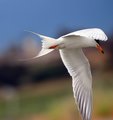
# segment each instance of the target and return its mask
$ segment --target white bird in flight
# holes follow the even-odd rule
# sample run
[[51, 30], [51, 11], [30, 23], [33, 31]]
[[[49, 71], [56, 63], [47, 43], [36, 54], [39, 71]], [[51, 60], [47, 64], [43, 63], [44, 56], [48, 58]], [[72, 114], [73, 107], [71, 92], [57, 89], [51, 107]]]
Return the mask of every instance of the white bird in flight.
[[89, 28], [91, 29], [87, 29], [76, 31], [60, 37], [61, 38], [56, 39], [38, 34], [34, 32], [30, 31], [27, 31], [39, 36], [42, 40], [42, 50], [40, 51], [38, 55], [30, 59], [36, 59], [34, 58], [40, 57], [49, 53], [56, 49], [59, 50], [61, 58], [70, 75], [72, 78], [72, 84], [74, 97], [77, 104], [78, 110], [80, 111], [82, 119], [85, 120], [91, 120], [92, 106], [92, 77], [90, 67], [88, 60], [85, 56], [82, 50], [82, 48], [89, 47], [95, 47], [100, 51], [98, 52], [104, 53], [104, 52], [102, 48], [98, 42], [98, 40], [105, 41], [108, 39], [104, 32], [101, 29], [97, 28]]

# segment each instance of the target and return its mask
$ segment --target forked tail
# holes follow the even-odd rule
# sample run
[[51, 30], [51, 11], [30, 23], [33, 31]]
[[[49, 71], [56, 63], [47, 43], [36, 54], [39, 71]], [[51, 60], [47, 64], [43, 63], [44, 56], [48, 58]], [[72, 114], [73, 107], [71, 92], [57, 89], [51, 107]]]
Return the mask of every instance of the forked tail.
[[54, 49], [53, 50], [51, 46], [54, 46], [56, 42], [56, 39], [42, 35], [36, 33], [31, 31], [27, 31], [38, 36], [43, 40], [41, 40], [42, 42], [42, 48], [40, 52], [39, 51], [38, 55], [32, 58], [29, 59], [34, 59], [38, 57], [40, 57], [49, 53], [53, 51]]

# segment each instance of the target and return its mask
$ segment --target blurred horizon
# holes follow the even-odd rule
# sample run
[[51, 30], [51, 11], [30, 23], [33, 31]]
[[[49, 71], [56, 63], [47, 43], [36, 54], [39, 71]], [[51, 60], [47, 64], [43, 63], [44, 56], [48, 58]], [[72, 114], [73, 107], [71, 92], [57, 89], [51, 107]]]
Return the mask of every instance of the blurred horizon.
[[21, 42], [20, 39], [23, 35], [24, 30], [29, 30], [42, 34], [53, 37], [56, 37], [56, 34], [60, 29], [65, 28], [71, 29], [75, 30], [79, 28], [88, 28], [97, 27], [103, 29], [107, 35], [110, 35], [113, 29], [113, 22], [112, 6], [113, 2], [112, 0], [106, 1], [108, 0], [94, 0], [96, 1], [90, 0], [84, 0], [86, 1], [80, 0], [56, 0], [58, 1], [52, 0], [28, 0], [16, 0], [18, 1], [12, 0], [9, 1], [5, 0], [1, 0], [0, 3], [0, 17], [1, 15], [0, 24], [0, 43], [1, 41], [0, 48], [0, 53], [4, 52], [8, 48], [13, 44], [18, 44]]
[[0, 54], [0, 120], [63, 120], [61, 119], [70, 120], [79, 120], [81, 119], [75, 103], [72, 91], [72, 80], [67, 71], [60, 58], [59, 51], [56, 50], [51, 53], [47, 55], [34, 60], [28, 60], [30, 61], [22, 60], [36, 56], [39, 52], [41, 48], [41, 39], [34, 35], [28, 32], [23, 31], [25, 30], [29, 30], [48, 36], [52, 37], [57, 38], [65, 34], [78, 30], [88, 28], [100, 28], [106, 33], [108, 37], [108, 41], [104, 42], [100, 41], [100, 43], [105, 53], [101, 54], [94, 48], [87, 48], [83, 50], [90, 63], [93, 79], [93, 92], [94, 96], [93, 105], [93, 111], [92, 120], [112, 120], [113, 116], [113, 50], [113, 13], [112, 15], [113, 7], [112, 9], [113, 1], [111, 0], [84, 0], [42, 0], [0, 0]]

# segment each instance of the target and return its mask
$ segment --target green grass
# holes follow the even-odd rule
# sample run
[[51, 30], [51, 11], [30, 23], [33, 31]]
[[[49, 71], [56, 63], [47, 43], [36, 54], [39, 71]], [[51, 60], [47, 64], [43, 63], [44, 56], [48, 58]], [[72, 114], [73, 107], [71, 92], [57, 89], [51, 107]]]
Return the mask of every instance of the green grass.
[[[46, 114], [46, 113], [50, 114], [52, 110], [53, 114], [54, 114], [55, 110], [54, 112], [53, 109], [60, 108], [61, 104], [58, 108], [58, 104], [56, 107], [55, 105], [59, 103], [59, 104], [63, 102], [68, 98], [72, 97], [72, 91], [71, 86], [67, 87], [62, 87], [63, 84], [65, 84], [64, 81], [62, 85], [59, 82], [56, 87], [56, 84], [55, 87], [50, 87], [51, 83], [50, 85], [43, 84], [44, 87], [45, 85], [45, 89], [39, 88], [37, 91], [33, 90], [33, 88], [18, 92], [18, 99], [13, 98], [15, 99], [13, 100], [8, 102], [8, 103], [4, 101], [5, 100], [0, 101], [0, 118], [6, 117], [9, 106], [11, 111], [12, 111], [11, 114], [15, 116], [14, 113], [19, 118], [30, 115], [35, 114]], [[47, 88], [51, 90], [47, 91], [49, 90], [46, 90]], [[37, 87], [38, 89], [38, 86]]]
[[51, 105], [60, 100], [65, 99], [65, 97], [69, 97], [70, 93], [70, 91], [64, 90], [63, 91], [57, 92], [53, 94], [47, 95], [31, 96], [33, 97], [28, 96], [30, 97], [25, 97], [20, 99], [20, 103], [21, 113], [19, 114], [37, 113], [47, 112], [50, 108]]
[[5, 107], [6, 105], [4, 101], [0, 101], [0, 117], [5, 115]]
[[[12, 116], [17, 116], [15, 117], [20, 119], [18, 120], [33, 120], [29, 118], [30, 116], [35, 115], [38, 117], [40, 115], [45, 116], [50, 120], [59, 120], [66, 119], [64, 120], [76, 119], [80, 120], [80, 116], [76, 108], [73, 96], [71, 84], [71, 80], [65, 80], [62, 82], [58, 81], [58, 82], [47, 83], [34, 86], [33, 85], [30, 89], [29, 87], [26, 89], [22, 89], [18, 91], [18, 99], [14, 99], [13, 101], [8, 104], [3, 100], [1, 98], [0, 103], [0, 119], [1, 119], [7, 115], [7, 106], [11, 106], [10, 108], [12, 112], [11, 111]], [[108, 79], [108, 76], [104, 76], [103, 78], [98, 76], [98, 79], [95, 81], [93, 81], [93, 91], [94, 95], [93, 100], [94, 107], [93, 108], [93, 117], [109, 117], [113, 115], [113, 88], [112, 83], [113, 85], [112, 77], [111, 77]], [[106, 82], [107, 79], [110, 82]]]

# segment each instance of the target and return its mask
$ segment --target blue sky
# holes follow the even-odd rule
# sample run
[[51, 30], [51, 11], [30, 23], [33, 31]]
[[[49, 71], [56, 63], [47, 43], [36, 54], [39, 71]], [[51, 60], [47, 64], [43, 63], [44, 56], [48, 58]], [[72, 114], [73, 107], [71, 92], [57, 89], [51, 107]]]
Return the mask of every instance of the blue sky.
[[12, 43], [16, 43], [17, 44], [20, 42], [18, 38], [20, 37], [24, 30], [30, 30], [43, 34], [53, 37], [57, 35], [56, 34], [61, 28], [66, 27], [72, 29], [80, 28], [85, 27], [83, 28], [93, 27], [97, 27], [102, 28], [108, 35], [113, 29], [113, 0], [0, 0], [0, 51], [2, 51], [8, 48]]

